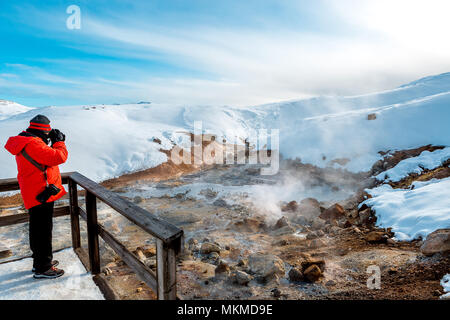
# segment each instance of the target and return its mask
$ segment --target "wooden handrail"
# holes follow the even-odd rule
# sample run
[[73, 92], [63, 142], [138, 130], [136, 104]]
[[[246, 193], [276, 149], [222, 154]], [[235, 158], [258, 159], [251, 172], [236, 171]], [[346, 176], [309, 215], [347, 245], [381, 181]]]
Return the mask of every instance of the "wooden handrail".
[[[28, 222], [29, 218], [29, 214], [27, 213], [24, 213], [20, 214], [14, 214], [3, 216], [0, 217], [0, 227], [17, 224]], [[69, 206], [64, 206], [62, 207], [58, 207], [54, 208], [54, 212], [53, 217], [57, 217], [69, 215], [70, 211]]]
[[150, 234], [166, 243], [172, 242], [172, 241], [181, 237], [183, 233], [182, 230], [164, 220], [157, 217], [146, 210], [127, 200], [115, 193], [98, 184], [84, 176], [76, 172], [70, 175], [70, 179], [72, 180], [102, 201], [137, 225]]
[[[19, 190], [19, 184], [17, 179], [15, 178], [11, 178], [7, 179], [0, 179], [0, 192], [12, 191]], [[63, 184], [67, 184], [69, 180], [69, 177], [74, 173], [72, 172], [67, 172], [69, 173], [65, 173], [61, 174]]]

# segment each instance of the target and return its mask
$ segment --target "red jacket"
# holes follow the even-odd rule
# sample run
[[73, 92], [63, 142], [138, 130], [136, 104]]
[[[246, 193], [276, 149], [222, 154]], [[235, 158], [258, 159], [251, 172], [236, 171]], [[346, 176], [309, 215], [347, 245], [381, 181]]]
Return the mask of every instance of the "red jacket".
[[63, 187], [60, 172], [58, 166], [66, 161], [68, 156], [68, 152], [64, 142], [55, 142], [51, 148], [43, 142], [41, 138], [30, 136], [20, 136], [10, 137], [4, 147], [12, 154], [16, 156], [18, 174], [17, 178], [26, 210], [42, 203], [36, 201], [36, 196], [44, 190], [46, 186], [45, 174], [24, 158], [21, 152], [24, 148], [30, 157], [40, 164], [48, 167], [46, 171], [49, 184], [53, 184], [61, 190], [57, 195], [51, 196], [47, 202], [52, 202], [57, 200], [67, 193]]

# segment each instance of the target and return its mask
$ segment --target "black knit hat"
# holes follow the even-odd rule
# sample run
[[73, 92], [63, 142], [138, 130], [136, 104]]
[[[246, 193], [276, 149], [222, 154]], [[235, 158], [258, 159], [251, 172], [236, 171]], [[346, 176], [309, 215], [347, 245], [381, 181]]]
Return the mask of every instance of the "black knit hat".
[[37, 116], [30, 120], [30, 124], [29, 129], [33, 129], [40, 130], [48, 132], [51, 131], [50, 122], [50, 121], [46, 116], [42, 115], [37, 115]]

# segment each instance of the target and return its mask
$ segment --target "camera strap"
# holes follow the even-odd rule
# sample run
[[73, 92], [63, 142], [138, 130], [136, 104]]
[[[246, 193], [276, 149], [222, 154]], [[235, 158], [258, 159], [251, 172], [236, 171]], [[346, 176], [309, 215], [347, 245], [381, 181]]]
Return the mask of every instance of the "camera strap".
[[47, 166], [42, 165], [35, 161], [25, 150], [26, 149], [22, 149], [21, 153], [24, 158], [26, 159], [38, 169], [43, 172], [46, 183], [46, 185], [48, 185], [47, 174], [46, 169], [47, 171]]

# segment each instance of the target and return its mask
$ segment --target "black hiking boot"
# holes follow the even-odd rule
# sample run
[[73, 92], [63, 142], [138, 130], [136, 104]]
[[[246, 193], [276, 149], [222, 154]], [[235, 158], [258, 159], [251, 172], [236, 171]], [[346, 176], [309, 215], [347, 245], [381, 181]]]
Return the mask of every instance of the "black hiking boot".
[[[55, 260], [53, 260], [51, 264], [53, 268], [54, 267], [55, 267], [59, 265], [59, 261]], [[32, 269], [33, 274], [34, 273], [36, 272], [36, 271], [34, 267]]]
[[35, 273], [33, 277], [36, 279], [52, 279], [57, 278], [63, 275], [64, 274], [64, 270], [60, 269], [58, 269], [55, 267], [51, 267], [50, 269], [42, 273]]

